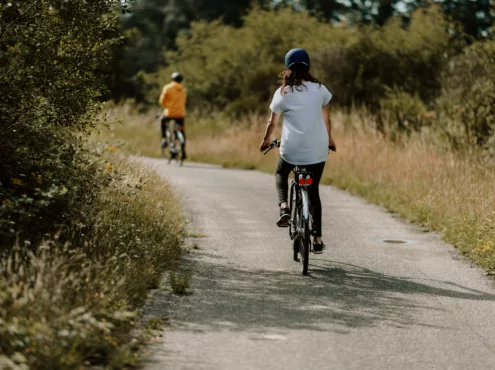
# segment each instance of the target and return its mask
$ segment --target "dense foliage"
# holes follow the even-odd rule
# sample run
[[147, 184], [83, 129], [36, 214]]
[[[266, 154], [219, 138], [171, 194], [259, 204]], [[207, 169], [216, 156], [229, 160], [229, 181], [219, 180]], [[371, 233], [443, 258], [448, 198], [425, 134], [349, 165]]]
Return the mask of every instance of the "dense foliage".
[[[167, 81], [171, 72], [178, 69], [185, 75], [191, 104], [195, 107], [219, 108], [236, 115], [252, 111], [265, 110], [268, 102], [277, 86], [277, 75], [283, 68], [283, 58], [287, 50], [295, 46], [303, 46], [311, 53], [313, 73], [334, 92], [334, 103], [346, 109], [363, 106], [377, 117], [377, 129], [388, 135], [409, 134], [428, 128], [436, 138], [441, 137], [452, 147], [491, 147], [495, 124], [492, 110], [494, 54], [493, 44], [488, 38], [468, 45], [464, 37], [452, 37], [463, 30], [448, 21], [441, 7], [432, 6], [411, 12], [409, 23], [405, 27], [401, 17], [391, 17], [384, 26], [338, 27], [318, 21], [315, 17], [288, 9], [270, 10], [254, 9], [245, 17], [243, 26], [238, 28], [225, 25], [220, 21], [192, 23], [191, 32], [177, 37], [177, 50], [166, 53], [170, 66], [161, 69], [158, 78], [152, 74], [148, 76], [148, 82]], [[150, 92], [150, 100], [156, 99], [158, 89]]]
[[[395, 23], [403, 27], [410, 24], [414, 10], [432, 3], [424, 0], [412, 0], [408, 1], [396, 0], [350, 0], [346, 1], [330, 0], [244, 0], [240, 1], [200, 0], [179, 1], [175, 0], [140, 0], [132, 8], [132, 12], [120, 17], [120, 25], [125, 37], [125, 43], [113, 49], [114, 62], [109, 71], [108, 85], [111, 91], [107, 96], [117, 100], [131, 98], [141, 102], [146, 101], [146, 93], [152, 86], [146, 82], [143, 74], [153, 72], [170, 63], [165, 53], [177, 49], [176, 37], [190, 34], [193, 22], [218, 20], [229, 26], [239, 27], [244, 24], [243, 17], [253, 5], [265, 10], [274, 10], [287, 7], [301, 15], [306, 12], [320, 21], [341, 27], [384, 26], [391, 17], [397, 17]], [[493, 0], [470, 1], [466, 0], [437, 0], [435, 2], [449, 21], [459, 26], [457, 30], [451, 30], [451, 34], [470, 43], [475, 39], [481, 39], [491, 34]]]
[[91, 165], [80, 153], [80, 144], [76, 134], [93, 124], [97, 109], [94, 99], [98, 96], [101, 82], [96, 72], [108, 57], [108, 48], [119, 40], [110, 36], [116, 27], [114, 11], [120, 1], [102, 0], [88, 2], [47, 0], [4, 2], [0, 5], [0, 77], [0, 130], [2, 137], [0, 144], [0, 247], [11, 246], [15, 238], [23, 241], [26, 237], [38, 239], [48, 232], [55, 232], [70, 220], [84, 218], [85, 207], [92, 193], [88, 190], [95, 187]]
[[215, 0], [141, 0], [132, 5], [132, 11], [120, 17], [120, 27], [125, 36], [125, 43], [112, 49], [115, 57], [112, 67], [109, 71], [108, 85], [111, 91], [110, 97], [116, 100], [131, 98], [141, 101], [145, 100], [145, 95], [149, 87], [144, 81], [142, 73], [156, 72], [157, 68], [166, 64], [165, 51], [175, 49], [177, 36], [181, 34], [188, 34], [191, 22], [201, 20], [212, 21], [220, 17], [225, 24], [239, 26], [242, 22], [242, 18], [252, 5], [257, 3], [261, 5], [266, 4], [267, 0], [254, 1], [250, 0], [231, 1]]
[[105, 66], [110, 57], [109, 50], [120, 41], [117, 30], [118, 14], [126, 10], [121, 0], [66, 1], [54, 0], [0, 1], [0, 204], [0, 369], [80, 369], [103, 365], [116, 369], [136, 362], [137, 353], [129, 332], [137, 324], [132, 310], [142, 303], [150, 286], [157, 286], [165, 267], [172, 266], [179, 256], [182, 236], [180, 213], [170, 192], [161, 182], [128, 167], [112, 154], [116, 147], [104, 145], [90, 150], [83, 143], [84, 136], [98, 121], [100, 106], [96, 101], [102, 92]]

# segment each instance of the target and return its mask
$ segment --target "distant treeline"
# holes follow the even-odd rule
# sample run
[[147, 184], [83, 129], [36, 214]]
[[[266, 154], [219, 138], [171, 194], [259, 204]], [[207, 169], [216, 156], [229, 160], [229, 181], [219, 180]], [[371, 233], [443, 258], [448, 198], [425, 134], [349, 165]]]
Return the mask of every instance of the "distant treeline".
[[[129, 27], [134, 22], [141, 22], [129, 30], [128, 46], [119, 63], [134, 77], [115, 79], [114, 100], [130, 98], [141, 104], [155, 104], [160, 86], [167, 81], [172, 71], [179, 70], [185, 75], [191, 107], [223, 110], [234, 115], [266, 109], [266, 104], [277, 85], [286, 51], [294, 47], [304, 47], [311, 53], [314, 74], [334, 92], [334, 103], [344, 109], [363, 107], [377, 117], [377, 129], [388, 135], [398, 135], [429, 132], [449, 148], [493, 148], [495, 129], [495, 53], [490, 31], [491, 19], [488, 2], [447, 2], [419, 7], [405, 14], [398, 14], [396, 2], [390, 14], [378, 6], [378, 12], [365, 13], [356, 8], [324, 8], [316, 2], [303, 2], [303, 8], [262, 4], [249, 9], [250, 1], [238, 7], [184, 7], [195, 2], [170, 3], [159, 12], [150, 12], [157, 1], [146, 0], [135, 6], [132, 13], [122, 20], [122, 27]], [[481, 7], [475, 20], [466, 16], [469, 6]], [[225, 12], [223, 19], [211, 20], [223, 14], [212, 14], [212, 9]], [[336, 13], [347, 21], [335, 22]], [[149, 63], [140, 71], [139, 63]], [[186, 13], [186, 9], [195, 9], [195, 13]], [[188, 22], [197, 18], [206, 20]], [[154, 34], [153, 42], [147, 36]], [[167, 19], [166, 14], [176, 14]]]
[[177, 50], [177, 36], [191, 35], [192, 22], [219, 20], [223, 23], [237, 28], [244, 24], [246, 15], [253, 6], [266, 10], [275, 10], [287, 7], [300, 14], [305, 13], [315, 17], [321, 22], [340, 27], [351, 27], [360, 28], [364, 26], [380, 27], [387, 23], [391, 17], [398, 17], [404, 28], [410, 23], [412, 12], [419, 7], [424, 7], [435, 3], [440, 6], [445, 17], [456, 29], [451, 37], [462, 38], [467, 42], [488, 37], [493, 23], [493, 0], [439, 0], [435, 1], [421, 0], [404, 1], [392, 0], [350, 0], [345, 2], [334, 0], [239, 0], [235, 2], [227, 2], [220, 0], [140, 0], [132, 3], [132, 11], [121, 16], [120, 21], [121, 30], [125, 36], [123, 43], [113, 49], [113, 63], [105, 68], [105, 72], [110, 74], [107, 83], [109, 89], [104, 98], [118, 100], [132, 98], [140, 102], [145, 101], [147, 92], [151, 86], [146, 84], [143, 74], [156, 72], [160, 68], [171, 63], [166, 56], [166, 52]]

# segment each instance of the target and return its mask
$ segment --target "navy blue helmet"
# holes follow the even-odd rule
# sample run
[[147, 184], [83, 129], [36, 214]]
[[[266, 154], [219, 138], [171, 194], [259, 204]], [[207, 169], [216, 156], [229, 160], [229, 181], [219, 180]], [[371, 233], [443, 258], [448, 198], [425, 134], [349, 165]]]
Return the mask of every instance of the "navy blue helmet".
[[293, 49], [288, 52], [285, 58], [285, 64], [287, 68], [290, 68], [296, 65], [303, 65], [309, 69], [310, 65], [310, 60], [309, 55], [305, 50], [300, 48], [295, 48], [297, 49]]

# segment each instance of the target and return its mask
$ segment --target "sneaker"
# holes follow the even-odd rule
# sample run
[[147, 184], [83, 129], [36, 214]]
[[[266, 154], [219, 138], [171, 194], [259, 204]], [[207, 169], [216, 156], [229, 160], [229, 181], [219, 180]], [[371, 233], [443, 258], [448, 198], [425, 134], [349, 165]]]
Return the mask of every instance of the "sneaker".
[[313, 253], [316, 254], [322, 254], [325, 249], [326, 249], [326, 245], [324, 243], [318, 244], [313, 243]]
[[287, 207], [280, 209], [280, 217], [276, 223], [278, 227], [288, 227], [291, 215], [290, 214], [290, 209]]

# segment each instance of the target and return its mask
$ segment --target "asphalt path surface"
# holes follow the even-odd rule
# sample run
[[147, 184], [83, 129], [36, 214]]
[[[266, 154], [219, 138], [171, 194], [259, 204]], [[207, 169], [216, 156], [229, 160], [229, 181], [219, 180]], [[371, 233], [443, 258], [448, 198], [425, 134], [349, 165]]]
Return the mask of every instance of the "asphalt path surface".
[[[214, 166], [186, 163], [181, 167], [162, 160], [141, 158], [141, 162], [151, 166], [176, 188], [190, 223], [188, 227], [194, 233], [188, 244], [196, 243], [200, 248], [191, 251], [184, 264], [194, 272], [190, 296], [173, 296], [164, 289], [153, 292], [146, 309], [149, 314], [168, 317], [170, 324], [163, 329], [163, 341], [155, 345], [144, 369], [210, 369], [214, 370], [251, 369], [495, 369], [495, 282], [433, 233], [426, 233], [378, 207], [345, 192], [328, 186], [320, 187], [323, 206], [323, 235], [328, 248], [323, 255], [310, 255], [310, 276], [301, 276], [300, 265], [292, 260], [291, 243], [287, 230], [274, 226], [278, 215], [274, 176], [253, 171], [229, 170]], [[387, 244], [383, 239], [404, 240], [403, 244]]]

